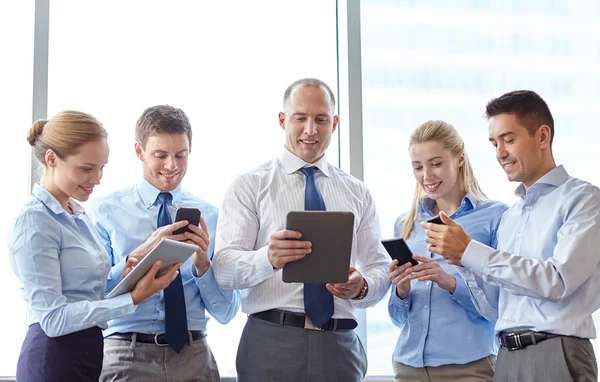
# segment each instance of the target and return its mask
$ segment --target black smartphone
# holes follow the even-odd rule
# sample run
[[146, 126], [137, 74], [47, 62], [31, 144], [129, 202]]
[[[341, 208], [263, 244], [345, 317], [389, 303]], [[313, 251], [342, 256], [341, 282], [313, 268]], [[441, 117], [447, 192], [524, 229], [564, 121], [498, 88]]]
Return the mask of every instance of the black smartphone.
[[439, 224], [443, 225], [444, 224], [439, 216], [440, 215], [438, 215], [434, 217], [426, 221], [426, 222], [435, 224]]
[[402, 265], [408, 262], [411, 262], [413, 266], [418, 265], [418, 262], [412, 258], [413, 254], [403, 238], [399, 238], [392, 239], [382, 240], [383, 245], [392, 259], [398, 260], [398, 266]]
[[[196, 208], [179, 208], [176, 213], [176, 217], [175, 221], [178, 222], [183, 220], [187, 220], [191, 224], [198, 226], [200, 225], [200, 221], [201, 211]], [[173, 236], [174, 235], [182, 234], [186, 232], [193, 232], [186, 226], [173, 232]]]

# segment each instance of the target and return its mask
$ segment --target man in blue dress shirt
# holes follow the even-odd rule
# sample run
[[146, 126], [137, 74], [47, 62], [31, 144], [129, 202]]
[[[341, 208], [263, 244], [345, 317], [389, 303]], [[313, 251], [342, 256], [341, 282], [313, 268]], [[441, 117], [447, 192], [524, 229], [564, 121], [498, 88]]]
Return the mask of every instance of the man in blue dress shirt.
[[501, 344], [496, 367], [494, 381], [597, 381], [597, 367], [591, 340], [597, 334], [591, 314], [600, 307], [600, 254], [600, 190], [591, 184], [570, 176], [562, 166], [556, 166], [551, 149], [554, 133], [553, 118], [547, 105], [541, 97], [532, 91], [514, 91], [492, 100], [487, 104], [486, 113], [489, 120], [489, 139], [495, 148], [497, 159], [511, 181], [521, 182], [515, 192], [519, 199], [504, 215], [497, 232], [498, 246], [496, 250], [471, 239], [462, 228], [446, 216], [441, 217], [446, 226], [424, 223], [431, 250], [441, 254], [449, 264], [461, 265], [483, 278], [486, 283], [470, 284], [475, 300], [484, 291], [488, 301], [479, 301], [480, 312], [490, 318], [497, 318], [495, 329]]
[[[90, 215], [112, 261], [112, 269], [108, 276], [107, 293], [119, 283], [126, 259], [137, 248], [151, 248], [163, 238], [190, 242], [198, 246], [198, 250], [180, 268], [180, 278], [173, 281], [174, 287], [153, 296], [138, 306], [135, 313], [123, 318], [110, 321], [105, 332], [105, 352], [101, 381], [172, 381], [189, 381], [193, 380], [220, 381], [217, 365], [206, 341], [207, 312], [220, 323], [225, 324], [235, 316], [239, 306], [239, 295], [237, 291], [223, 290], [216, 283], [211, 262], [218, 211], [216, 207], [183, 190], [180, 184], [186, 172], [188, 159], [191, 150], [192, 134], [190, 122], [183, 111], [169, 106], [162, 105], [147, 108], [137, 122], [135, 151], [143, 166], [143, 177], [137, 184], [95, 200], [90, 209]], [[179, 207], [197, 208], [202, 212], [200, 226], [188, 225], [191, 232], [174, 235], [174, 231], [187, 224], [183, 222], [171, 224]]]

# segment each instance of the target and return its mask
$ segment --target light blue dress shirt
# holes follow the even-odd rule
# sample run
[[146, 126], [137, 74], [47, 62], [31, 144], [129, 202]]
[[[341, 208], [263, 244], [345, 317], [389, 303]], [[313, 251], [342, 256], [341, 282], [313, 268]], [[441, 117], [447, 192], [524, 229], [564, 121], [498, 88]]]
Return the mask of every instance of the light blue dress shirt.
[[484, 278], [489, 283], [498, 287], [493, 291], [485, 287], [490, 305], [483, 301], [482, 306], [497, 307], [497, 312], [481, 312], [491, 316], [497, 314], [496, 333], [508, 329], [525, 329], [586, 338], [596, 338], [596, 331], [591, 314], [600, 307], [600, 190], [591, 184], [569, 176], [562, 165], [550, 171], [527, 190], [521, 184], [515, 191], [520, 200], [505, 213], [498, 230], [498, 250], [489, 247], [475, 237], [468, 246], [462, 258], [463, 266]]
[[[396, 326], [402, 329], [393, 356], [394, 361], [414, 367], [435, 366], [454, 364], [464, 364], [480, 359], [497, 352], [497, 343], [494, 339], [493, 325], [480, 315], [472, 301], [466, 283], [458, 272], [456, 267], [446, 263], [440, 255], [428, 251], [424, 229], [420, 228], [420, 223], [434, 216], [432, 212], [435, 202], [426, 197], [421, 203], [418, 217], [413, 226], [413, 232], [407, 243], [414, 254], [431, 257], [437, 261], [444, 271], [456, 278], [456, 288], [453, 294], [439, 287], [433, 282], [412, 280], [410, 294], [404, 301], [397, 296], [395, 287], [392, 288], [388, 308], [390, 317]], [[461, 205], [450, 217], [464, 228], [471, 237], [494, 247], [496, 232], [502, 215], [508, 207], [502, 203], [486, 200], [477, 202], [472, 196], [468, 195], [463, 198]], [[394, 237], [401, 237], [405, 215], [397, 219], [394, 230]]]
[[[94, 200], [89, 211], [90, 216], [112, 261], [112, 268], [108, 276], [107, 294], [119, 283], [126, 257], [135, 249], [147, 240], [157, 228], [157, 221], [160, 204], [156, 199], [160, 191], [143, 178], [138, 184], [124, 189], [107, 196]], [[205, 330], [208, 319], [205, 310], [220, 323], [225, 324], [235, 316], [239, 307], [239, 291], [223, 290], [218, 286], [214, 276], [212, 263], [204, 275], [197, 276], [191, 257], [180, 268], [184, 290], [189, 330]], [[105, 337], [115, 333], [135, 332], [156, 334], [165, 332], [165, 324], [164, 291], [152, 296], [138, 306], [135, 314], [109, 322], [109, 327], [104, 332]], [[210, 241], [208, 252], [210, 258], [213, 254], [218, 208], [182, 190], [181, 185], [171, 192], [173, 198], [168, 208], [174, 222], [177, 207], [200, 208], [201, 214], [207, 225]]]
[[53, 195], [39, 184], [35, 184], [30, 198], [18, 217], [13, 230], [9, 237], [9, 257], [11, 266], [19, 279], [21, 293], [27, 303], [28, 317], [28, 325], [39, 323], [44, 332], [50, 337], [61, 336], [96, 326], [106, 329], [106, 321], [135, 311], [130, 292], [109, 300], [103, 300], [107, 283], [106, 278], [110, 268], [109, 258], [82, 207], [71, 200], [70, 205], [74, 215], [67, 213]]

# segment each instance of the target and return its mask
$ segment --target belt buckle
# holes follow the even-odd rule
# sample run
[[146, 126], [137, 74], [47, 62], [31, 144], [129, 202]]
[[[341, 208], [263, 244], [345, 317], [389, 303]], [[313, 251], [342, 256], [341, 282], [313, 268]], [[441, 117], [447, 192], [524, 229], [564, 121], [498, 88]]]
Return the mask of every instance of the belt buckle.
[[156, 333], [154, 337], [154, 341], [156, 345], [162, 347], [169, 346], [168, 342], [164, 344], [158, 342], [158, 336], [163, 335], [165, 334], [163, 333]]
[[521, 343], [520, 334], [516, 333], [507, 333], [502, 336], [505, 338], [513, 338], [514, 336], [515, 346], [513, 347], [508, 347], [505, 340], [504, 346], [510, 351], [518, 350], [524, 348]]
[[307, 315], [305, 317], [305, 321], [304, 328], [307, 329], [320, 331], [324, 331], [324, 329], [317, 327], [314, 324]]

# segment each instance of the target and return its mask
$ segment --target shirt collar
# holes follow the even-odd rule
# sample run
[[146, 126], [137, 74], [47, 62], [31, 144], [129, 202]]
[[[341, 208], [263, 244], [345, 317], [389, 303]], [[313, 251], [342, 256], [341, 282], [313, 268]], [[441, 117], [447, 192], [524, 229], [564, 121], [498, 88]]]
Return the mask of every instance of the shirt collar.
[[514, 191], [515, 195], [521, 198], [525, 198], [528, 191], [532, 192], [545, 186], [557, 187], [564, 183], [568, 178], [568, 174], [563, 165], [559, 165], [548, 172], [539, 179], [527, 190], [526, 189], [522, 182]]
[[[143, 177], [137, 185], [137, 190], [143, 203], [146, 208], [149, 208], [155, 204], [158, 194], [162, 191], [157, 188], [151, 184]], [[183, 194], [182, 188], [181, 184], [175, 189], [170, 192], [173, 198], [171, 203], [175, 208], [179, 207]]]
[[[426, 212], [433, 216], [432, 212], [435, 205], [435, 201], [426, 196], [419, 202], [419, 212]], [[461, 205], [458, 209], [467, 207], [466, 208], [475, 210], [477, 205], [476, 200], [473, 194], [468, 193], [462, 198]]]
[[311, 164], [306, 162], [292, 153], [288, 149], [284, 148], [278, 157], [279, 161], [282, 165], [287, 174], [291, 174], [295, 172], [304, 167], [317, 167], [325, 176], [329, 177], [329, 164], [327, 161], [325, 153], [317, 162]]
[[[45, 205], [49, 209], [56, 215], [63, 213], [70, 215], [63, 207], [58, 201], [46, 188], [42, 186], [38, 183], [35, 183], [32, 190], [32, 195]], [[77, 217], [85, 212], [84, 208], [71, 198], [70, 198], [68, 203], [71, 208], [73, 212], [73, 216]]]

